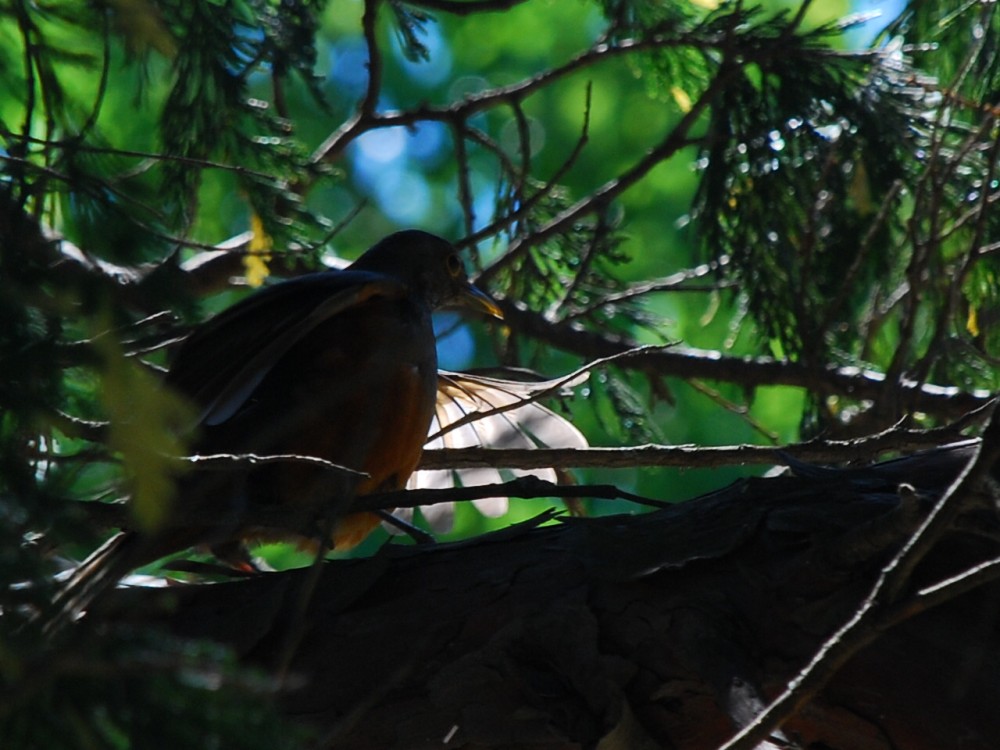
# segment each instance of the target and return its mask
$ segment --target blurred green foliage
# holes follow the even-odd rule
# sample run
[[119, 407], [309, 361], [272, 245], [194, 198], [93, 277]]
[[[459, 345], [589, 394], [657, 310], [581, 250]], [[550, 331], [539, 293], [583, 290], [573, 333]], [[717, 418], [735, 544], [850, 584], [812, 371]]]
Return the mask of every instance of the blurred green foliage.
[[[997, 166], [1000, 23], [996, 4], [912, 0], [866, 52], [850, 53], [839, 19], [853, 9], [844, 1], [793, 3], [532, 0], [490, 13], [454, 13], [391, 0], [366, 29], [364, 3], [311, 0], [0, 0], [0, 583], [0, 734], [28, 747], [146, 747], [155, 725], [162, 746], [282, 747], [295, 741], [267, 711], [269, 687], [215, 650], [122, 631], [95, 643], [46, 644], [25, 623], [53, 594], [52, 573], [102, 536], [79, 502], [134, 495], [132, 522], [153, 523], [169, 504], [172, 456], [183, 452], [184, 407], [155, 386], [171, 341], [245, 291], [189, 284], [190, 264], [216, 245], [253, 228], [261, 273], [299, 272], [355, 255], [392, 229], [413, 225], [468, 242], [492, 290], [559, 324], [641, 343], [678, 343], [731, 355], [773, 355], [822, 370], [846, 363], [965, 389], [996, 389], [1000, 338], [997, 272]], [[562, 408], [594, 444], [787, 442], [836, 427], [851, 410], [879, 410], [801, 388], [696, 382], [613, 367], [599, 370]], [[580, 366], [581, 354], [515, 330], [468, 325], [450, 338], [441, 357], [462, 366], [517, 365], [555, 376]], [[578, 480], [612, 482], [646, 495], [679, 501], [734, 479], [734, 470], [586, 470]], [[492, 521], [463, 505], [449, 539], [467, 536], [536, 514], [555, 502], [517, 501], [508, 517]], [[717, 267], [663, 291], [635, 292], [705, 261]], [[276, 565], [307, 564], [310, 556], [284, 546], [266, 551]], [[591, 513], [626, 512], [618, 503], [594, 501]], [[361, 101], [377, 116], [351, 130]], [[387, 538], [376, 534], [357, 553], [373, 552]], [[378, 71], [378, 92], [369, 91], [369, 69]], [[939, 424], [941, 416], [916, 415], [918, 423]]]

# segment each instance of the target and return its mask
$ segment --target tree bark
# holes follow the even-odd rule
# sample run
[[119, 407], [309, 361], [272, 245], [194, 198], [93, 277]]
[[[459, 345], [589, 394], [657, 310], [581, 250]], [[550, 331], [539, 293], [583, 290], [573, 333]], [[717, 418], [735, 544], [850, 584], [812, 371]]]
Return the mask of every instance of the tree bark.
[[[118, 592], [99, 618], [157, 620], [176, 634], [214, 639], [230, 645], [245, 663], [264, 667], [280, 681], [279, 698], [286, 713], [318, 728], [322, 748], [534, 748], [548, 750], [575, 748], [717, 748], [787, 686], [833, 632], [858, 612], [880, 571], [914, 532], [929, 508], [968, 461], [973, 445], [938, 449], [865, 469], [839, 470], [797, 466], [795, 476], [745, 480], [710, 495], [649, 514], [525, 524], [466, 542], [426, 547], [389, 546], [370, 560], [342, 561], [230, 583]], [[926, 598], [920, 589], [1000, 556], [992, 483], [965, 499], [959, 524], [925, 557], [899, 597], [881, 603], [849, 661], [772, 736], [773, 745], [851, 750], [996, 749], [1000, 736], [1000, 583], [983, 574], [952, 585], [953, 597]]]

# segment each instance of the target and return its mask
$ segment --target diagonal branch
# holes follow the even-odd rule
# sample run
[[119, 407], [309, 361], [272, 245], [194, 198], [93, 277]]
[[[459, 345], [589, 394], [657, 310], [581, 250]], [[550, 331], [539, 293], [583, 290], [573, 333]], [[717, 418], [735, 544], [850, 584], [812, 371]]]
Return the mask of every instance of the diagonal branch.
[[659, 144], [650, 150], [636, 163], [616, 176], [527, 236], [512, 243], [507, 252], [482, 273], [482, 279], [485, 284], [501, 270], [508, 266], [529, 249], [560, 233], [567, 227], [609, 202], [636, 184], [658, 165], [688, 145], [688, 134], [733, 74], [719, 73], [677, 124], [673, 126]]
[[505, 103], [519, 101], [577, 72], [607, 60], [665, 47], [675, 47], [685, 43], [695, 44], [697, 40], [678, 37], [653, 36], [642, 40], [629, 39], [608, 43], [597, 44], [558, 66], [553, 67], [516, 83], [487, 90], [447, 105], [424, 104], [404, 110], [372, 113], [364, 117], [358, 116], [345, 123], [332, 134], [316, 149], [311, 158], [313, 164], [328, 163], [336, 160], [349, 142], [369, 130], [399, 126], [411, 126], [422, 121], [452, 122], [466, 120], [474, 115]]

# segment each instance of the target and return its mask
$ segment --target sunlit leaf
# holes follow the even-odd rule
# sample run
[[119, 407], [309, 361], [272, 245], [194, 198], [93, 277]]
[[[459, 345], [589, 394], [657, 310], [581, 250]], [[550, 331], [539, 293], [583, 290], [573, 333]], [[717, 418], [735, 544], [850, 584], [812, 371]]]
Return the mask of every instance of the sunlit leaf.
[[978, 323], [978, 313], [975, 307], [970, 307], [966, 322], [966, 330], [973, 336], [979, 336], [981, 332]]
[[174, 482], [180, 468], [177, 458], [185, 453], [185, 441], [182, 436], [194, 422], [194, 415], [188, 403], [178, 395], [162, 386], [158, 379], [133, 358], [127, 357], [114, 337], [108, 334], [110, 317], [103, 316], [100, 323], [94, 326], [96, 334], [91, 343], [101, 359], [99, 397], [109, 419], [108, 445], [119, 454], [128, 480], [131, 497], [130, 510], [139, 528], [152, 529], [161, 526], [171, 512]]
[[685, 90], [678, 86], [673, 86], [671, 89], [671, 94], [682, 112], [689, 112], [692, 107], [692, 100]]
[[270, 252], [273, 246], [273, 240], [266, 231], [260, 216], [255, 212], [251, 213], [251, 237], [247, 254], [243, 258], [245, 276], [248, 284], [252, 287], [257, 287], [261, 286], [270, 273], [268, 263], [271, 259]]

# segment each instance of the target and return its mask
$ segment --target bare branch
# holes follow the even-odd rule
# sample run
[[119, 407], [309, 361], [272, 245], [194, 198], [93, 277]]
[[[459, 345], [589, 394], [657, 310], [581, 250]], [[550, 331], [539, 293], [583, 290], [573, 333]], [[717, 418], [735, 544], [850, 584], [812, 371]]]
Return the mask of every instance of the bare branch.
[[[694, 288], [685, 282], [705, 277], [718, 272], [719, 269], [729, 264], [729, 256], [723, 256], [714, 261], [679, 271], [663, 278], [635, 284], [621, 292], [608, 294], [586, 307], [567, 315], [563, 320], [569, 321], [585, 317], [602, 307], [631, 301], [650, 294], [664, 292], [708, 291], [708, 287]], [[721, 282], [711, 287], [712, 290], [733, 287], [733, 282]]]
[[381, 88], [382, 76], [382, 60], [376, 32], [378, 9], [381, 0], [366, 0], [362, 21], [363, 33], [368, 54], [367, 66], [368, 70], [368, 80], [365, 94], [359, 106], [359, 116], [364, 117], [370, 117], [375, 113]]
[[466, 128], [464, 122], [455, 122], [452, 127], [454, 142], [454, 150], [456, 161], [458, 192], [458, 197], [462, 210], [465, 226], [465, 232], [470, 235], [474, 229], [475, 219], [470, 174], [469, 159], [465, 141]]
[[730, 80], [728, 75], [720, 72], [699, 98], [660, 142], [631, 167], [625, 170], [524, 238], [514, 242], [505, 254], [483, 272], [482, 277], [487, 281], [529, 249], [556, 235], [568, 226], [607, 203], [637, 183], [661, 162], [669, 158], [687, 144], [688, 133], [714, 99], [717, 93]]
[[[486, 226], [457, 243], [461, 247], [468, 247], [509, 227], [515, 222], [529, 214], [543, 198], [551, 194], [565, 174], [569, 171], [576, 162], [589, 140], [589, 129], [591, 98], [591, 88], [588, 84], [584, 116], [584, 121], [581, 128], [581, 134], [570, 153], [543, 186], [525, 198], [515, 211], [504, 214]], [[471, 129], [469, 133], [478, 138], [478, 131]], [[497, 156], [503, 161], [503, 157], [498, 152]]]
[[406, 490], [368, 495], [357, 498], [351, 507], [351, 511], [370, 511], [395, 508], [408, 508], [439, 503], [465, 501], [498, 497], [515, 497], [524, 499], [589, 497], [604, 499], [622, 499], [651, 507], [669, 507], [669, 503], [628, 492], [610, 484], [590, 485], [560, 485], [529, 475], [501, 483], [454, 488]]
[[971, 591], [981, 586], [1000, 579], [1000, 558], [993, 558], [984, 561], [946, 579], [921, 589], [912, 598], [902, 601], [887, 614], [886, 619], [892, 623], [901, 622]]
[[233, 467], [238, 465], [257, 466], [276, 464], [296, 463], [309, 465], [343, 474], [360, 478], [366, 478], [370, 476], [366, 473], [316, 457], [298, 454], [221, 454], [201, 454], [182, 457], [178, 459], [195, 467], [200, 470], [213, 470], [232, 471]]
[[425, 104], [401, 111], [375, 112], [365, 118], [359, 115], [346, 122], [321, 144], [312, 157], [312, 163], [334, 162], [349, 141], [369, 130], [398, 126], [410, 126], [422, 121], [448, 122], [467, 119], [473, 115], [504, 103], [520, 100], [576, 72], [604, 61], [653, 49], [678, 46], [684, 42], [681, 38], [653, 36], [640, 40], [625, 40], [595, 45], [560, 66], [556, 66], [517, 83], [487, 90], [445, 106]]
[[[777, 360], [766, 357], [728, 356], [712, 351], [676, 346], [666, 350], [646, 351], [616, 365], [622, 368], [656, 375], [734, 382], [749, 388], [767, 385], [784, 385], [804, 388], [819, 395], [838, 395], [857, 400], [879, 398], [884, 395], [886, 376], [880, 372], [853, 367], [831, 365], [821, 368], [811, 368], [799, 362]], [[578, 324], [554, 322], [510, 300], [501, 302], [507, 324], [520, 333], [586, 358], [605, 357], [635, 349], [635, 342], [612, 333], [588, 331]], [[904, 377], [897, 385], [917, 410], [944, 417], [954, 418], [988, 403], [992, 396], [988, 391], [917, 383]]]
[[764, 446], [748, 444], [723, 446], [676, 445], [672, 446], [652, 444], [624, 447], [595, 447], [587, 449], [558, 448], [516, 449], [464, 448], [424, 450], [419, 470], [464, 469], [489, 467], [527, 470], [549, 468], [624, 468], [647, 467], [708, 468], [738, 465], [784, 465], [788, 456], [807, 462], [829, 462], [868, 461], [881, 453], [915, 450], [937, 446], [950, 441], [961, 440], [961, 434], [949, 427], [946, 432], [935, 430], [923, 431], [892, 429], [869, 437], [852, 440], [818, 440], [784, 446]]

